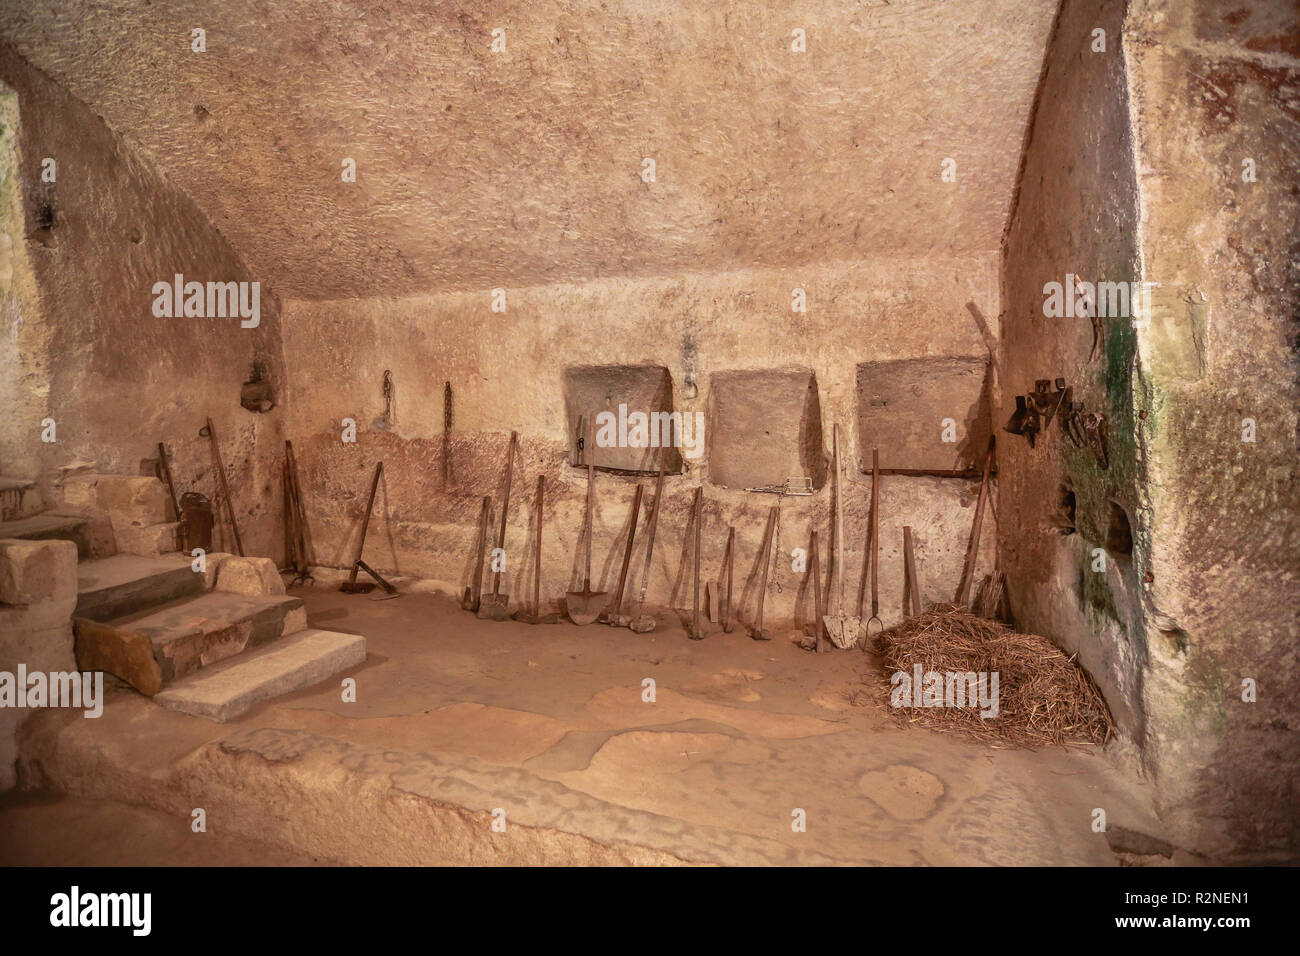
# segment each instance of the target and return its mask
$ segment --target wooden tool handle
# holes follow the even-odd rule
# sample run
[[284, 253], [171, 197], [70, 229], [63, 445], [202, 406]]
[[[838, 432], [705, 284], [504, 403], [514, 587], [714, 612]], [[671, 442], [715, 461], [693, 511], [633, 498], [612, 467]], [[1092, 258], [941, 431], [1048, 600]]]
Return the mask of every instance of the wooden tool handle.
[[878, 565], [879, 500], [879, 470], [878, 449], [873, 447], [872, 517], [871, 522], [871, 536], [872, 558], [871, 565], [872, 617], [877, 619], [879, 610], [878, 579], [877, 575]]
[[584, 590], [590, 591], [592, 552], [592, 546], [594, 535], [594, 468], [593, 464], [594, 456], [594, 414], [589, 414], [588, 421], [587, 440], [584, 447], [584, 456], [586, 460], [588, 485], [586, 507], [588, 526], [585, 561]]
[[545, 480], [544, 475], [539, 475], [537, 484], [536, 497], [536, 542], [535, 563], [534, 614], [540, 617], [540, 585], [542, 574], [542, 530]]
[[624, 591], [633, 551], [636, 531], [644, 487], [638, 482], [635, 490], [634, 499], [631, 509], [629, 529], [625, 550], [621, 567], [616, 595], [614, 617], [620, 617], [622, 611]]
[[990, 473], [992, 468], [995, 450], [995, 438], [990, 436], [976, 510], [970, 535], [961, 577], [955, 598], [954, 603], [960, 606], [966, 605], [969, 595], [970, 587], [977, 555], [984, 509], [987, 497]]

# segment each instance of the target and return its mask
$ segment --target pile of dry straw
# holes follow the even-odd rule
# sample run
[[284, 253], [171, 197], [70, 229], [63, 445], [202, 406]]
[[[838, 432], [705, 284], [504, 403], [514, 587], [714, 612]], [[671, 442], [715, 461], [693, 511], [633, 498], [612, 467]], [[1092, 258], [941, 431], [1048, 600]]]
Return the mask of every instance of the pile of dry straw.
[[999, 673], [999, 711], [996, 717], [982, 718], [978, 707], [890, 707], [891, 711], [906, 720], [991, 741], [1026, 747], [1048, 744], [1090, 743], [1104, 744], [1114, 732], [1114, 725], [1101, 694], [1088, 674], [1045, 637], [1018, 633], [995, 621], [978, 616], [961, 607], [938, 604], [877, 636], [876, 650], [885, 658], [885, 688], [891, 691], [890, 676], [899, 670], [913, 675], [916, 663], [923, 672]]

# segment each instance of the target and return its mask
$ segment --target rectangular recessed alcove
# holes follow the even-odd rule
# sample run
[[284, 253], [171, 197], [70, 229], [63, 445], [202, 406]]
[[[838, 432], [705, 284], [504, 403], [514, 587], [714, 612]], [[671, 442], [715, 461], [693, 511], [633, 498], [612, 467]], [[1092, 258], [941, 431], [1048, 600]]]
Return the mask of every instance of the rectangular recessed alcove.
[[980, 358], [923, 358], [866, 362], [857, 366], [856, 395], [861, 470], [870, 471], [872, 448], [879, 448], [881, 467], [919, 469], [964, 469], [982, 467], [991, 428], [987, 396], [989, 364]]
[[717, 372], [711, 379], [711, 411], [708, 421], [709, 464], [711, 481], [727, 487], [740, 488], [778, 485], [791, 477], [810, 477], [816, 489], [826, 481], [827, 469], [817, 378], [809, 368]]
[[[666, 473], [679, 474], [682, 467], [680, 417], [664, 418], [673, 414], [673, 389], [671, 375], [665, 366], [648, 365], [610, 365], [569, 367], [564, 374], [564, 394], [570, 463], [576, 465], [587, 463], [579, 454], [579, 438], [585, 438], [586, 416], [609, 412], [615, 421], [628, 423], [618, 428], [620, 441], [605, 447], [598, 439], [593, 460], [594, 466], [602, 470], [629, 473], [657, 473], [661, 454]], [[638, 435], [637, 420], [633, 415], [647, 416], [645, 432]]]

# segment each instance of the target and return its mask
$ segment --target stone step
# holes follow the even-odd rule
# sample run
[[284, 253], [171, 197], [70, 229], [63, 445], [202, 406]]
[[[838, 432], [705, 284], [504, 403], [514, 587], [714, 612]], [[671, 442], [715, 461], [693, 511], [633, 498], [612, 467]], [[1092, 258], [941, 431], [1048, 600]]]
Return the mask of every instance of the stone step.
[[149, 697], [165, 686], [204, 667], [233, 656], [248, 647], [263, 645], [302, 628], [305, 623], [302, 598], [273, 595], [250, 595], [213, 591], [154, 608], [100, 622], [74, 617], [77, 661], [82, 670], [104, 670], [124, 680]]
[[0, 523], [0, 539], [45, 540], [70, 540], [77, 544], [79, 558], [88, 558], [92, 553], [92, 540], [89, 520], [84, 516], [46, 513]]
[[250, 650], [171, 684], [154, 697], [154, 701], [169, 709], [222, 722], [236, 718], [258, 703], [313, 685], [365, 661], [366, 643], [364, 636], [308, 628], [263, 647]]
[[192, 571], [190, 557], [178, 554], [155, 556], [121, 554], [112, 557], [83, 561], [78, 566], [78, 599], [75, 616], [97, 622], [103, 622], [167, 604], [182, 598], [196, 596], [205, 593], [205, 574]]
[[32, 516], [42, 511], [41, 498], [35, 487], [35, 480], [11, 478], [0, 476], [0, 521], [10, 521]]

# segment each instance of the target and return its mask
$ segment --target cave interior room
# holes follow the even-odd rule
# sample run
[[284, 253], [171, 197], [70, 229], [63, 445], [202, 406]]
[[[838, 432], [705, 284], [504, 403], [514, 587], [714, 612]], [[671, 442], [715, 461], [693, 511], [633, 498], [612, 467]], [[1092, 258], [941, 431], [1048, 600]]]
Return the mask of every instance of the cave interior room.
[[890, 0], [608, 2], [0, 0], [0, 864], [1183, 866], [1300, 860], [1300, 454], [1300, 6], [1283, 0]]

